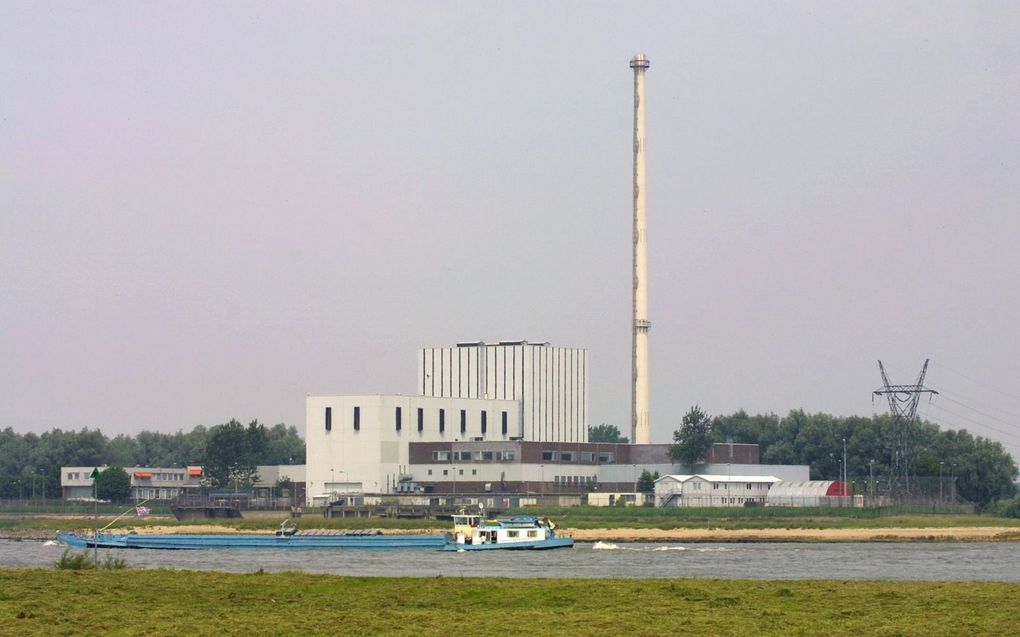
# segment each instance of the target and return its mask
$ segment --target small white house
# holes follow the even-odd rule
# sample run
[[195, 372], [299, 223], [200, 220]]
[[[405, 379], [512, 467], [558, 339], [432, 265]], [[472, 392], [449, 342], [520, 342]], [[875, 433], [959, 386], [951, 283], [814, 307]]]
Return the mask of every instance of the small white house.
[[666, 475], [655, 481], [655, 502], [657, 507], [727, 507], [764, 506], [770, 487], [781, 480], [773, 476], [765, 476], [697, 474], [695, 475]]

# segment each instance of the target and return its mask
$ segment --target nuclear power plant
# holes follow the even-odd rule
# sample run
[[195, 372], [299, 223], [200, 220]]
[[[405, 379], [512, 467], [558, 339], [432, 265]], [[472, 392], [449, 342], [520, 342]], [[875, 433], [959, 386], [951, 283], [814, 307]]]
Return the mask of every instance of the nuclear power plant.
[[[664, 475], [682, 473], [668, 456], [668, 444], [650, 444], [649, 406], [647, 220], [645, 75], [650, 63], [643, 53], [629, 60], [634, 77], [633, 160], [633, 213], [632, 370], [630, 444], [589, 442], [589, 357], [586, 348], [556, 347], [540, 340], [464, 341], [452, 347], [423, 348], [417, 354], [417, 385], [413, 394], [363, 395], [310, 395], [306, 398], [307, 492], [310, 504], [336, 501], [338, 494], [415, 494], [430, 498], [429, 503], [475, 501], [490, 507], [521, 506], [554, 496], [562, 498], [561, 504], [579, 503], [595, 492], [604, 495], [617, 492], [636, 498], [638, 477], [644, 469]], [[713, 447], [698, 467], [701, 473], [737, 476], [772, 476], [788, 480], [807, 480], [808, 466], [758, 465], [757, 445], [730, 444]], [[743, 506], [745, 498], [734, 496], [725, 506]]]

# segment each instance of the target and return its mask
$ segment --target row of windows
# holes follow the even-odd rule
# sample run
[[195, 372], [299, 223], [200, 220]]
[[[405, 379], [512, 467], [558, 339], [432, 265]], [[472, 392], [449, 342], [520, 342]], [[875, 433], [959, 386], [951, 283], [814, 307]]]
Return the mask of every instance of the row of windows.
[[687, 498], [688, 506], [696, 506], [700, 503], [710, 502], [709, 503], [715, 502], [723, 504], [743, 504], [747, 502], [755, 502], [762, 503], [766, 502], [766, 498], [762, 497], [749, 497], [745, 498], [729, 497], [716, 498], [713, 496], [706, 498], [702, 496], [698, 496], [693, 498]]
[[[763, 483], [746, 483], [746, 490], [750, 490], [754, 487], [761, 489], [767, 488], [767, 485]], [[724, 483], [712, 483], [713, 490], [718, 490], [722, 489], [727, 485]], [[695, 490], [701, 490], [704, 483], [700, 482], [692, 482], [691, 485]], [[738, 488], [738, 485], [734, 484], [734, 488]]]
[[[394, 423], [396, 432], [402, 431], [402, 407], [395, 407]], [[324, 416], [324, 425], [327, 432], [332, 430], [332, 407], [326, 406]], [[425, 428], [424, 408], [417, 408], [417, 431], [422, 432]], [[488, 412], [483, 410], [480, 414], [480, 431], [483, 435], [487, 433], [488, 425]], [[439, 432], [444, 433], [446, 428], [445, 409], [440, 408], [438, 412], [438, 422]], [[467, 434], [467, 410], [461, 409], [460, 414], [460, 434]], [[353, 409], [353, 430], [360, 431], [360, 407], [356, 405]], [[501, 432], [505, 437], [508, 433], [508, 415], [507, 411], [501, 411]]]
[[575, 485], [584, 484], [586, 485], [598, 482], [594, 476], [558, 476], [554, 476], [554, 484], [559, 485]]
[[[447, 469], [442, 469], [442, 475], [446, 476], [450, 475], [451, 470]], [[459, 475], [464, 476], [464, 469], [458, 469], [455, 475]], [[477, 475], [477, 469], [471, 469], [471, 475]], [[427, 473], [429, 476], [433, 475], [433, 470], [428, 468]]]
[[[148, 479], [159, 481], [183, 481], [185, 476], [181, 473], [154, 473]], [[83, 472], [66, 472], [66, 479], [70, 481], [83, 479]], [[90, 479], [90, 474], [86, 473], [84, 475], [84, 479]], [[135, 476], [139, 478], [143, 476]]]
[[566, 451], [542, 450], [542, 461], [568, 463], [578, 462], [584, 464], [594, 464], [597, 458], [599, 464], [615, 464], [615, 452], [582, 452]]
[[443, 450], [445, 451], [432, 451], [432, 458], [434, 462], [448, 462], [452, 459], [454, 461], [476, 461], [480, 462], [503, 461], [514, 461], [516, 456], [515, 451], [510, 450], [502, 451], [453, 451]]
[[[763, 483], [746, 483], [746, 490], [751, 490], [752, 488], [756, 488], [761, 489], [768, 488], [768, 485]], [[718, 483], [713, 483], [713, 489], [718, 490], [724, 488], [726, 484]], [[735, 484], [732, 486], [737, 487], [737, 485]]]

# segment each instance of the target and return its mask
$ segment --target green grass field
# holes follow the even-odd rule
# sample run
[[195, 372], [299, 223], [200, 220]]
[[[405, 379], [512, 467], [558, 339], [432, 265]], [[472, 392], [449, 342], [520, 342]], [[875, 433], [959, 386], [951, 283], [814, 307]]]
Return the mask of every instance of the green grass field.
[[898, 636], [1017, 635], [1020, 584], [804, 581], [769, 582], [741, 580], [586, 580], [570, 579], [352, 578], [294, 573], [270, 574], [235, 574], [158, 570], [76, 571], [0, 569], [0, 633], [15, 635], [435, 635], [629, 635], [751, 635]]

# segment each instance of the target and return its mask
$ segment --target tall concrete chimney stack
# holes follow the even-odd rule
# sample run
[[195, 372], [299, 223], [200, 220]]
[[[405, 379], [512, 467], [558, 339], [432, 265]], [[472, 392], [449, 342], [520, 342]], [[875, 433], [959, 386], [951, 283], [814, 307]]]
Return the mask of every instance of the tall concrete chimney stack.
[[646, 71], [651, 64], [644, 54], [636, 54], [629, 63], [634, 72], [634, 118], [633, 215], [633, 325], [632, 370], [631, 442], [637, 444], [650, 444], [648, 361], [648, 333], [650, 326], [648, 317], [647, 264], [647, 227], [646, 172], [645, 165], [646, 147], [644, 89]]

